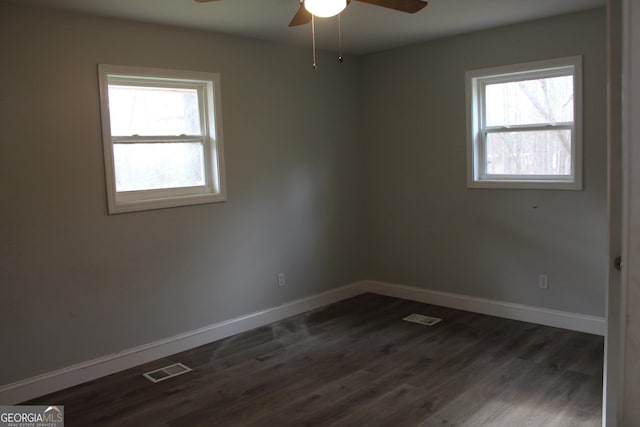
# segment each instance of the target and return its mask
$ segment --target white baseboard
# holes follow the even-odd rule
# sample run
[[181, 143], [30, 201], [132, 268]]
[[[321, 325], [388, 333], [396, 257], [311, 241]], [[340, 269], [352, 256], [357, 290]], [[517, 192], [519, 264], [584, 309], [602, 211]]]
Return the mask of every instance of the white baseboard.
[[606, 329], [606, 322], [605, 318], [518, 304], [440, 291], [376, 281], [364, 281], [361, 285], [365, 291], [388, 296], [425, 303], [494, 316], [533, 323], [604, 336]]
[[278, 306], [211, 325], [189, 332], [61, 369], [0, 387], [0, 405], [15, 404], [57, 391], [206, 344], [336, 302], [367, 292], [506, 318], [601, 335], [605, 334], [605, 319], [603, 318], [541, 308], [409, 286], [373, 281], [362, 281]]
[[136, 347], [114, 354], [98, 358], [0, 387], [0, 405], [10, 405], [25, 401], [89, 381], [206, 344], [280, 320], [349, 298], [363, 293], [362, 282], [357, 283], [334, 289], [309, 297], [257, 312], [235, 318], [165, 339]]

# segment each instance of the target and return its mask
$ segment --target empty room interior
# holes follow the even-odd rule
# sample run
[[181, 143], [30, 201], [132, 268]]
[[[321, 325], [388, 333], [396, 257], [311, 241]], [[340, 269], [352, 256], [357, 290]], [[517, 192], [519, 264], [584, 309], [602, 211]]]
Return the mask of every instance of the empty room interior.
[[421, 0], [350, 1], [338, 16], [324, 18], [297, 0], [151, 1], [2, 0], [0, 4], [2, 187], [0, 282], [1, 288], [0, 405], [59, 405], [69, 426], [254, 426], [262, 425], [375, 426], [601, 426], [607, 409], [605, 348], [610, 279], [611, 201], [621, 196], [611, 189], [618, 173], [610, 168], [611, 138], [620, 134], [620, 115], [607, 92], [620, 81], [607, 75], [619, 67], [618, 1], [582, 0], [555, 2], [432, 0], [425, 8]]

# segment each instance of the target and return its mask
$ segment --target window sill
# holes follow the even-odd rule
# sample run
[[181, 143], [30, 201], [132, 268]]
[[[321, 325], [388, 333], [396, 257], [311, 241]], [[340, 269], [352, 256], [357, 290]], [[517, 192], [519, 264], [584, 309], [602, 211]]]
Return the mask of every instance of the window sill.
[[573, 181], [527, 180], [517, 181], [495, 180], [474, 180], [467, 183], [467, 188], [474, 189], [520, 189], [543, 190], [562, 190], [579, 191], [583, 190], [582, 183]]
[[122, 201], [117, 199], [109, 203], [109, 214], [115, 214], [160, 209], [184, 206], [222, 202], [226, 202], [226, 194], [200, 194], [167, 198], [132, 201]]

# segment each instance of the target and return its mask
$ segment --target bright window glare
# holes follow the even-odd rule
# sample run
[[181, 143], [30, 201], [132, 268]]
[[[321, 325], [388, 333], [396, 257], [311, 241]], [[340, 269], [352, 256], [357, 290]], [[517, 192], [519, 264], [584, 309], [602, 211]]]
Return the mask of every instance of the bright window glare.
[[200, 186], [205, 185], [205, 170], [203, 146], [198, 142], [190, 143], [153, 143], [113, 144], [116, 181], [116, 191], [129, 191]]
[[554, 77], [486, 85], [486, 126], [504, 126], [549, 123], [572, 122], [574, 109], [573, 100], [573, 76]]
[[548, 131], [499, 132], [487, 134], [487, 174], [504, 175], [569, 175], [571, 171], [571, 130], [552, 130]]
[[201, 135], [201, 129], [197, 90], [189, 88], [171, 88], [149, 87], [110, 84], [108, 89], [111, 131], [112, 136], [124, 136], [139, 135], [143, 136], [158, 135]]

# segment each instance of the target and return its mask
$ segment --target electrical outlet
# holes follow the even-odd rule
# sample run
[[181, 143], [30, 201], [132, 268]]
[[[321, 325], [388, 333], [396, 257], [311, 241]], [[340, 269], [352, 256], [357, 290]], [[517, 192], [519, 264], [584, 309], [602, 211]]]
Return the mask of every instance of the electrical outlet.
[[285, 274], [286, 273], [279, 273], [278, 276], [278, 287], [283, 287], [286, 285]]
[[539, 288], [542, 289], [548, 289], [548, 274], [544, 273], [541, 273], [539, 276]]

